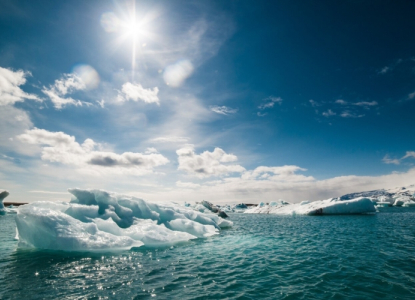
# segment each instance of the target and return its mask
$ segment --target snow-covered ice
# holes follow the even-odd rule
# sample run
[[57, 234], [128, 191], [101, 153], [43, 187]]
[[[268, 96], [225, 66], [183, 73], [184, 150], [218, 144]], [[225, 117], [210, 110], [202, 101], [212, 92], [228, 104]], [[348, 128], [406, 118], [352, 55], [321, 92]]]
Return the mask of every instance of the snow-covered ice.
[[372, 213], [376, 212], [374, 205], [369, 198], [360, 197], [352, 200], [340, 200], [337, 198], [333, 198], [326, 200], [317, 201], [311, 202], [305, 201], [295, 204], [291, 204], [269, 205], [263, 204], [245, 211], [245, 213], [259, 213], [285, 215], [327, 215], [350, 214], [359, 214]]
[[31, 247], [43, 249], [73, 251], [100, 251], [128, 249], [144, 245], [152, 247], [168, 245], [193, 239], [207, 237], [218, 234], [221, 228], [232, 227], [232, 221], [225, 220], [214, 214], [205, 214], [188, 207], [171, 204], [161, 204], [151, 203], [135, 197], [111, 193], [101, 190], [68, 189], [73, 196], [71, 203], [65, 202], [37, 202], [25, 205], [19, 207], [16, 220], [19, 242], [19, 247]]

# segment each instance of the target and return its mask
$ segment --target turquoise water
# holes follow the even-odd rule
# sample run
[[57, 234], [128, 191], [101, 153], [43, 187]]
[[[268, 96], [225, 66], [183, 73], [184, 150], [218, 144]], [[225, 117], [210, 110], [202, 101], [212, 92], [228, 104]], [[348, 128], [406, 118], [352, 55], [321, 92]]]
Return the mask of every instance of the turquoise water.
[[140, 248], [118, 253], [67, 253], [16, 249], [14, 215], [0, 216], [0, 299], [212, 299], [415, 299], [415, 210], [410, 208], [385, 208], [376, 215], [354, 216], [328, 216], [320, 217], [231, 214], [234, 228], [220, 232], [220, 236], [193, 241], [172, 247], [154, 249]]

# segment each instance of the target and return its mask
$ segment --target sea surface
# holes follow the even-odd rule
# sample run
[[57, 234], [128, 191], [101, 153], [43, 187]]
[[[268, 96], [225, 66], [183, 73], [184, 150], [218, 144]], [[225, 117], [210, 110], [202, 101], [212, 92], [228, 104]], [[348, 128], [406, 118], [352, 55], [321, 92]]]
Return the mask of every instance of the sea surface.
[[230, 214], [235, 227], [223, 231], [217, 236], [163, 248], [138, 248], [128, 251], [112, 253], [72, 253], [17, 249], [14, 215], [0, 216], [0, 299], [203, 299], [415, 299], [415, 208], [385, 208], [375, 215], [331, 216], [312, 217], [308, 216], [290, 216]]

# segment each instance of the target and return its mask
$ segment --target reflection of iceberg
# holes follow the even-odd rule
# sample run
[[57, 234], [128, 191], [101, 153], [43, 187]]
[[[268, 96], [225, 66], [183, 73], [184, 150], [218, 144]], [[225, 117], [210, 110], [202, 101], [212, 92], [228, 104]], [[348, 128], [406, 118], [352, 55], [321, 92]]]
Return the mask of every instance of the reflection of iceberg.
[[2, 215], [6, 214], [7, 211], [5, 207], [4, 206], [3, 201], [9, 194], [8, 192], [3, 190], [3, 191], [0, 192], [0, 215]]
[[72, 189], [68, 191], [74, 195], [71, 203], [43, 202], [37, 202], [19, 207], [16, 219], [20, 247], [33, 247], [43, 249], [75, 251], [90, 251], [128, 249], [142, 245], [153, 246], [168, 245], [201, 237], [206, 237], [218, 234], [221, 228], [232, 226], [232, 222], [223, 219], [213, 214], [203, 214], [192, 209], [174, 204], [154, 204], [134, 197], [114, 194], [99, 190], [89, 190]]
[[342, 201], [336, 198], [326, 200], [310, 202], [303, 201], [302, 203], [273, 206], [263, 204], [245, 211], [245, 213], [264, 213], [269, 214], [290, 215], [294, 214], [309, 215], [327, 215], [350, 214], [359, 214], [372, 213], [376, 212], [374, 205], [369, 198], [358, 198], [350, 200], [346, 200]]

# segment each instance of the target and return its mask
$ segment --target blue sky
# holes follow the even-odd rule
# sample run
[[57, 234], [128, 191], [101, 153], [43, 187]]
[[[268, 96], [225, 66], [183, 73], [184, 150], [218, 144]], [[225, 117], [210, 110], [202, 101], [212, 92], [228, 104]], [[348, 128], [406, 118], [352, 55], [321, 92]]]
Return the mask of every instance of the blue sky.
[[413, 39], [415, 3], [410, 1], [343, 1], [222, 1], [4, 1], [0, 2], [0, 120], [0, 187], [11, 192], [10, 201], [68, 200], [66, 189], [70, 187], [97, 188], [136, 195], [150, 200], [198, 201], [204, 199], [214, 202], [254, 202], [281, 199], [296, 202], [307, 199], [315, 200], [357, 191], [398, 186], [415, 183], [415, 117], [415, 43]]

